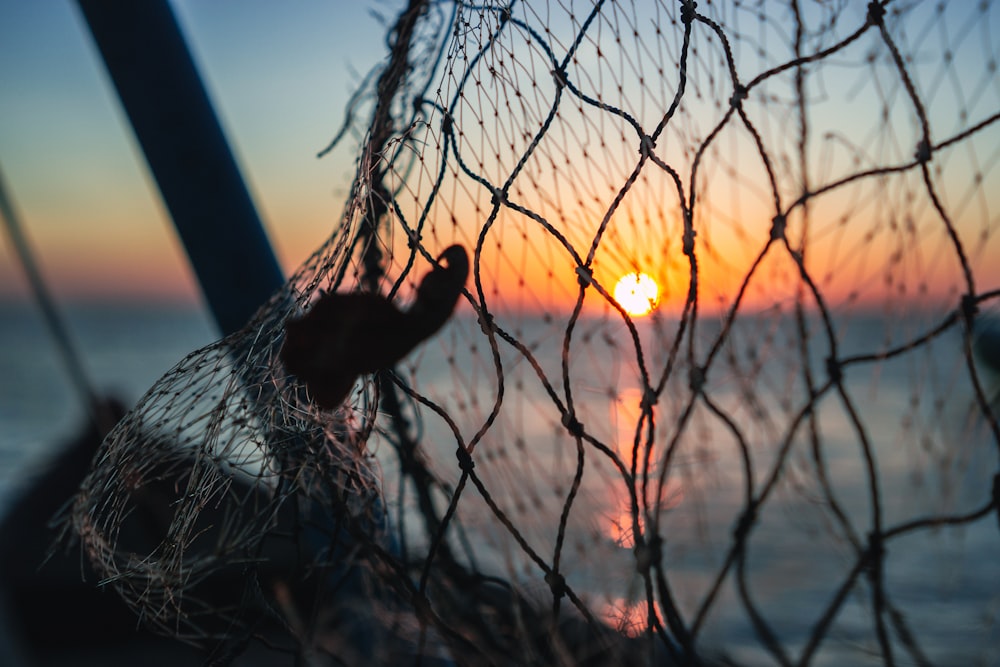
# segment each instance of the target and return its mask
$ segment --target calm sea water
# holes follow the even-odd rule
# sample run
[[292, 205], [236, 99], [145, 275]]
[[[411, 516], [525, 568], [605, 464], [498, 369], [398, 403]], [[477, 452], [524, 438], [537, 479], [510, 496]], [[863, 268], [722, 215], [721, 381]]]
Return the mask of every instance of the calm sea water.
[[[80, 430], [86, 418], [82, 402], [71, 382], [49, 332], [36, 306], [32, 303], [0, 304], [0, 507], [4, 506], [9, 495], [31, 479], [32, 474]], [[214, 340], [217, 335], [209, 317], [197, 308], [185, 306], [147, 306], [102, 304], [67, 306], [62, 313], [89, 378], [98, 392], [118, 397], [127, 404], [136, 401], [154, 381], [189, 352]]]
[[[972, 408], [972, 397], [962, 380], [954, 336], [918, 355], [848, 373], [849, 388], [877, 445], [888, 522], [981, 505], [996, 467], [996, 449]], [[927, 532], [890, 543], [888, 588], [935, 665], [1000, 665], [1000, 533], [995, 516], [970, 526]], [[85, 416], [34, 305], [0, 305], [0, 509], [79, 427]], [[808, 462], [801, 453], [774, 504], [778, 508], [763, 520], [749, 553], [756, 598], [790, 647], [800, 646], [851, 558], [850, 550], [826, 535], [822, 512], [808, 481]], [[216, 339], [208, 315], [194, 307], [92, 305], [67, 307], [67, 322], [95, 387], [132, 403], [185, 354]], [[551, 535], [550, 514], [561, 507], [546, 492], [551, 480], [572, 471], [573, 454], [559, 425], [537, 408], [548, 401], [531, 368], [506, 355], [508, 409], [495, 430], [497, 437], [528, 440], [522, 450], [492, 439], [481, 443], [479, 470], [512, 508], [526, 504], [517, 517], [542, 550]], [[668, 553], [681, 606], [693, 605], [716, 570], [740, 502], [740, 462], [729, 436], [701, 414], [698, 455], [707, 461], [698, 483], [682, 480], [667, 518]], [[469, 347], [476, 322], [460, 319], [414, 357], [420, 389], [447, 407], [469, 434], [488, 411], [491, 363], [482, 346]], [[571, 372], [579, 380], [578, 409], [588, 427], [607, 442], [627, 445], [634, 412], [634, 369], [601, 353], [608, 340], [624, 341], [623, 332], [598, 323], [582, 323], [576, 341], [595, 341], [592, 350], [585, 345]], [[618, 585], [632, 566], [626, 539], [614, 532], [623, 523], [613, 471], [591, 465], [579, 503], [591, 521], [570, 527], [571, 544], [578, 562], [573, 579], [599, 596], [608, 582]], [[754, 381], [771, 409], [796, 392], [796, 379], [782, 361], [794, 352], [763, 319], [734, 335], [731, 371], [713, 376], [719, 400], [735, 412], [751, 409], [735, 368], [749, 369], [762, 358], [770, 364]], [[824, 440], [832, 481], [848, 512], [864, 512], [867, 505], [863, 468], [852, 429], [834, 401], [824, 401]], [[840, 616], [816, 665], [874, 664], [868, 594], [858, 592]], [[729, 584], [709, 620], [706, 637], [746, 664], [769, 664]], [[543, 321], [521, 320], [519, 335], [536, 343], [540, 361], [558, 378], [560, 336], [547, 334]], [[496, 561], [513, 570], [516, 552], [491, 523], [466, 516]], [[844, 345], [864, 349], [899, 332], [874, 319], [856, 322], [844, 336]], [[440, 443], [441, 460], [453, 462], [454, 443], [444, 425], [429, 418], [422, 426], [428, 443]], [[681, 404], [665, 396], [660, 427], [664, 439]], [[753, 432], [756, 443], [771, 438], [764, 419]], [[702, 462], [687, 453], [679, 468], [694, 470]], [[537, 512], [538, 534], [531, 534], [531, 511]], [[618, 399], [608, 402], [607, 389], [617, 387]]]

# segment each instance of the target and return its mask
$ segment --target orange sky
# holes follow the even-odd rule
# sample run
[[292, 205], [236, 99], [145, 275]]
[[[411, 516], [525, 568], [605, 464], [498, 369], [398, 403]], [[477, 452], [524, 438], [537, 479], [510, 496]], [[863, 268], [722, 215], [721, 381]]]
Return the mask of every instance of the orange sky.
[[[0, 9], [0, 160], [40, 263], [58, 298], [197, 299], [198, 289], [105, 74], [72, 3], [24, 3], [3, 0]], [[222, 7], [178, 0], [175, 7], [285, 270], [290, 273], [335, 227], [346, 197], [354, 159], [350, 142], [323, 161], [314, 157], [339, 126], [353, 77], [349, 64], [362, 73], [383, 56], [382, 29], [360, 2], [349, 18], [318, 1], [293, 13], [256, 3], [237, 17]], [[872, 179], [811, 201], [807, 265], [829, 298], [878, 305], [890, 295], [953, 300], [964, 290], [950, 244], [914, 173], [882, 183]], [[729, 303], [768, 236], [773, 209], [764, 172], [745, 131], [735, 123], [721, 134], [704, 160], [695, 222], [699, 255], [699, 294], [704, 308]], [[567, 106], [561, 125], [512, 189], [510, 198], [557, 223], [583, 257], [615, 191], [636, 161], [638, 152], [618, 125], [589, 126]], [[682, 227], [673, 183], [662, 172], [649, 168], [612, 217], [593, 265], [595, 278], [610, 292], [621, 275], [637, 269], [652, 275], [663, 287], [662, 308], [679, 309], [688, 286], [688, 262], [681, 252]], [[570, 307], [577, 291], [575, 268], [567, 252], [526, 217], [506, 210], [486, 239], [482, 273], [487, 298], [498, 304], [535, 310]], [[891, 106], [900, 123], [871, 136], [871, 118], [878, 116], [880, 100], [861, 74], [830, 69], [825, 86], [854, 91], [849, 101], [828, 92], [811, 107], [814, 128], [812, 182], [815, 187], [866, 165], [830, 136], [851, 136], [854, 149], [886, 164], [911, 158], [915, 137], [903, 102]], [[965, 145], [935, 156], [936, 178], [972, 260], [981, 291], [1000, 285], [1000, 256], [995, 235], [1000, 175], [991, 170], [1000, 147], [1000, 132], [992, 128], [976, 136], [974, 156]], [[747, 292], [749, 303], [763, 307], [795, 297], [798, 270], [783, 252], [771, 252]], [[747, 102], [765, 143], [774, 147], [784, 206], [800, 192], [789, 150], [788, 120]], [[452, 215], [473, 223], [459, 233], [442, 231], [438, 241], [472, 244], [490, 206], [486, 191], [460, 194], [438, 208], [446, 230]], [[690, 156], [681, 149], [712, 126], [692, 105], [656, 149], [670, 163], [690, 167]], [[28, 286], [5, 238], [0, 245], [0, 298], [25, 297]], [[947, 116], [955, 101], [938, 92], [927, 110], [946, 136], [963, 126]], [[479, 138], [484, 149], [512, 137], [501, 115], [496, 138]], [[509, 167], [503, 159], [484, 168], [499, 182]], [[797, 243], [804, 222], [797, 214], [789, 222], [789, 235]], [[525, 114], [544, 112], [544, 89], [539, 102], [528, 101]], [[992, 99], [987, 96], [968, 115], [983, 116]], [[595, 155], [594, 144], [608, 139], [606, 158]], [[656, 108], [631, 110], [645, 123]], [[601, 308], [600, 299], [588, 297], [588, 307]], [[550, 170], [554, 163], [571, 165], [561, 172]]]

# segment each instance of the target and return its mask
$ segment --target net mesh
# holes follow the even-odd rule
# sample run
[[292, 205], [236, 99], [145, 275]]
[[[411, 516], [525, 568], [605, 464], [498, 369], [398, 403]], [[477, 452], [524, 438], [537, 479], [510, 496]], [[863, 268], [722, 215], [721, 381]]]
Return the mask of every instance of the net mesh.
[[[997, 324], [1000, 125], [995, 3], [792, 1], [532, 2], [475, 5], [411, 0], [389, 32], [390, 56], [354, 97], [341, 134], [359, 139], [356, 177], [341, 222], [327, 241], [240, 333], [191, 354], [156, 384], [106, 441], [64, 523], [103, 583], [114, 588], [146, 623], [230, 661], [255, 642], [318, 664], [450, 660], [463, 664], [578, 664], [630, 660], [637, 664], [990, 664], [998, 659], [998, 530]], [[363, 376], [339, 409], [323, 410], [280, 359], [286, 324], [331, 291], [367, 291], [407, 306], [444, 249], [455, 243], [470, 253], [470, 279], [449, 324], [394, 367]], [[659, 291], [641, 292], [646, 275]]]

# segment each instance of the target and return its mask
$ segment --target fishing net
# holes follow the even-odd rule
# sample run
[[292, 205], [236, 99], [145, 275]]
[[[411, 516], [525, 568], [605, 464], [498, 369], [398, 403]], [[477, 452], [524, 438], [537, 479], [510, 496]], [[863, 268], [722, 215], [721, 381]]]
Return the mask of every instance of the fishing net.
[[[103, 584], [115, 589], [147, 625], [208, 649], [223, 664], [257, 644], [316, 664], [423, 663], [494, 664], [992, 664], [999, 660], [997, 346], [1000, 96], [994, 31], [1000, 24], [996, 3], [789, 1], [514, 2], [503, 5], [411, 0], [389, 31], [390, 57], [361, 85], [331, 151], [357, 139], [356, 177], [342, 219], [328, 240], [240, 333], [191, 354], [157, 383], [104, 443], [65, 523]], [[406, 332], [447, 271], [458, 275], [465, 260], [470, 274], [449, 322], [435, 334]], [[292, 363], [286, 337], [321, 304], [334, 304], [310, 348]], [[331, 295], [359, 292], [385, 317], [369, 323], [353, 298]], [[311, 358], [344, 375], [310, 377]]]

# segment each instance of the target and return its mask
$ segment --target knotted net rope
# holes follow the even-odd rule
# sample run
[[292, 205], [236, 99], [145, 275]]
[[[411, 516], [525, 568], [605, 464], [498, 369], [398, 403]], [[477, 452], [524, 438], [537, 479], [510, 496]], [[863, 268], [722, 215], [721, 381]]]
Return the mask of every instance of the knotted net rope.
[[[689, 664], [729, 659], [750, 664], [953, 664], [997, 660], [997, 588], [998, 496], [995, 311], [1000, 284], [997, 238], [1000, 180], [1000, 102], [993, 3], [791, 1], [521, 2], [485, 4], [411, 0], [389, 32], [390, 57], [363, 82], [337, 140], [358, 138], [357, 174], [342, 219], [329, 239], [240, 333], [191, 354], [158, 382], [106, 440], [68, 520], [91, 566], [152, 626], [232, 659], [254, 641], [313, 660], [407, 662], [419, 655], [466, 664], [580, 664], [588, 660]], [[457, 243], [469, 251], [470, 275], [450, 324], [398, 363], [363, 376], [340, 407], [326, 410], [280, 361], [286, 326], [329, 292], [364, 291], [407, 307], [444, 250]], [[647, 275], [660, 289], [640, 316], [614, 288]], [[348, 642], [378, 627], [399, 641]], [[366, 600], [361, 612], [343, 613], [344, 600]]]

